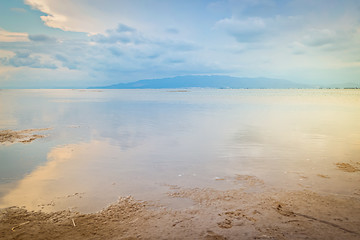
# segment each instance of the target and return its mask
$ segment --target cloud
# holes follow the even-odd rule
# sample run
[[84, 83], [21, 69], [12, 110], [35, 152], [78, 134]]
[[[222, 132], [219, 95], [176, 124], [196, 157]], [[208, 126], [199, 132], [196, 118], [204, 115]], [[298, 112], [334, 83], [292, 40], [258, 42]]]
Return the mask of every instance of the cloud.
[[158, 31], [164, 33], [164, 29], [171, 27], [183, 30], [191, 28], [194, 21], [199, 22], [204, 18], [203, 13], [206, 13], [206, 7], [211, 0], [201, 1], [186, 1], [132, 0], [110, 0], [102, 1], [76, 0], [78, 1], [68, 0], [57, 1], [49, 0], [25, 0], [25, 3], [29, 5], [33, 8], [40, 11], [44, 14], [41, 18], [47, 26], [61, 29], [67, 31], [86, 32], [91, 34], [104, 33], [106, 29], [114, 29], [117, 23], [122, 23], [147, 33]]
[[56, 54], [56, 56], [55, 56], [57, 60], [61, 61], [62, 62], [69, 62], [67, 58], [64, 56], [60, 54]]
[[91, 33], [93, 34], [103, 32], [107, 25], [112, 22], [111, 19], [114, 16], [102, 8], [106, 6], [111, 9], [111, 1], [107, 1], [105, 3], [93, 1], [90, 3], [86, 0], [79, 0], [75, 1], [69, 0], [56, 1], [50, 0], [24, 0], [24, 3], [45, 14], [40, 17], [46, 26], [53, 28], [57, 28], [66, 31]]
[[349, 50], [353, 52], [360, 51], [359, 43], [360, 37], [360, 30], [358, 33], [356, 29], [309, 29], [299, 40], [302, 44], [315, 49], [315, 48], [319, 49], [323, 51], [349, 51]]
[[[91, 34], [101, 33], [110, 26], [114, 19], [118, 19], [117, 22], [123, 20], [121, 11], [126, 11], [126, 9], [122, 10], [126, 1], [107, 0], [106, 2], [100, 2], [94, 1], [80, 0], [75, 1], [69, 0], [56, 1], [50, 0], [25, 0], [24, 3], [35, 9], [45, 14], [46, 15], [40, 17], [46, 26], [53, 28], [58, 28], [67, 31], [92, 33]], [[112, 14], [109, 12], [115, 10], [119, 11], [118, 14]]]
[[305, 31], [302, 35], [300, 35], [296, 41], [300, 45], [302, 45], [302, 49], [307, 48], [307, 50], [317, 51], [322, 54], [324, 54], [327, 52], [334, 54], [335, 51], [341, 58], [345, 57], [345, 53], [348, 56], [346, 57], [352, 59], [351, 55], [360, 53], [360, 48], [359, 44], [360, 36], [360, 31], [358, 32], [355, 27], [354, 29], [348, 28], [349, 29], [344, 28], [340, 29], [335, 27], [331, 28], [310, 28]]
[[105, 47], [113, 55], [117, 57], [124, 57], [135, 56], [139, 59], [143, 58], [146, 59], [154, 59], [159, 57], [167, 52], [172, 53], [176, 52], [180, 52], [184, 53], [198, 50], [199, 46], [191, 42], [187, 41], [168, 39], [155, 38], [146, 36], [134, 28], [120, 23], [116, 29], [110, 29], [106, 30], [106, 34], [98, 34], [91, 36], [91, 40], [93, 43], [100, 44], [98, 47]]
[[[191, 69], [188, 63], [192, 67], [199, 66], [199, 63], [192, 63], [188, 61], [186, 56], [192, 55], [197, 48], [190, 42], [182, 41], [174, 39], [154, 38], [145, 36], [140, 32], [134, 28], [120, 23], [116, 28], [106, 30], [104, 34], [98, 34], [84, 39], [80, 38], [76, 39], [61, 39], [56, 42], [48, 41], [48, 35], [42, 36], [31, 36], [31, 41], [18, 47], [14, 46], [8, 48], [16, 53], [12, 56], [4, 56], [1, 60], [2, 65], [12, 66], [16, 68], [32, 68], [54, 70], [54, 75], [56, 68], [74, 70], [88, 74], [85, 87], [95, 85], [103, 85], [105, 82], [109, 84], [125, 81], [137, 80], [151, 76], [167, 76], [162, 72], [182, 73], [183, 68]], [[183, 66], [174, 67], [180, 63], [181, 58]], [[166, 59], [173, 59], [173, 61], [166, 61]]]
[[260, 40], [262, 35], [263, 35], [266, 30], [266, 25], [265, 21], [261, 18], [257, 17], [253, 17], [242, 20], [233, 17], [231, 18], [226, 18], [219, 21], [215, 24], [215, 28], [222, 29], [223, 29], [232, 36], [236, 38], [237, 41], [242, 42], [252, 42]]
[[62, 63], [62, 66], [67, 68], [71, 70], [79, 69], [78, 68], [78, 63], [76, 61], [72, 61], [68, 59], [68, 58], [61, 54], [56, 54], [55, 56], [55, 60], [56, 59]]
[[123, 50], [122, 52], [120, 48], [115, 46], [112, 46], [108, 48], [108, 49], [112, 55], [116, 56], [117, 57], [122, 56], [124, 55]]
[[28, 34], [26, 33], [10, 32], [0, 28], [0, 42], [25, 42], [29, 41], [28, 36]]
[[289, 48], [290, 48], [293, 54], [297, 55], [301, 55], [306, 53], [306, 46], [303, 44], [299, 42], [296, 41], [294, 42], [290, 44], [289, 43]]
[[[341, 1], [337, 0], [304, 1], [296, 0], [246, 0], [172, 1], [144, 0], [108, 0], [104, 1], [88, 0], [64, 0], [60, 1], [46, 0], [24, 0], [28, 5], [41, 12], [44, 24], [52, 28], [42, 26], [41, 31], [35, 31], [35, 26], [29, 27], [30, 35], [26, 33], [13, 33], [0, 29], [1, 49], [8, 53], [0, 52], [1, 63], [13, 69], [10, 75], [19, 70], [26, 76], [25, 71], [45, 77], [58, 74], [63, 71], [68, 73], [68, 78], [72, 72], [82, 76], [84, 87], [91, 85], [103, 85], [126, 81], [133, 81], [145, 78], [163, 77], [187, 74], [198, 74], [220, 73], [238, 76], [255, 76], [263, 75], [290, 79], [296, 78], [302, 81], [304, 75], [295, 69], [307, 69], [308, 74], [303, 80], [310, 79], [311, 70], [321, 69], [329, 79], [333, 77], [331, 69], [343, 67], [345, 63], [357, 60], [360, 53], [360, 28], [358, 0]], [[40, 14], [29, 11], [25, 14], [15, 14], [20, 17], [30, 13], [36, 17]], [[47, 72], [42, 76], [41, 71]]]
[[42, 34], [38, 34], [32, 35], [31, 33], [28, 37], [31, 41], [38, 42], [56, 42], [56, 38], [52, 37]]
[[327, 29], [311, 29], [307, 35], [303, 37], [303, 38], [302, 42], [307, 45], [313, 47], [320, 47], [326, 45], [335, 43], [338, 39], [338, 37], [335, 31]]
[[30, 52], [26, 51], [20, 51], [16, 52], [15, 56], [4, 58], [0, 58], [0, 62], [4, 65], [7, 65], [15, 67], [22, 67], [37, 68], [52, 69], [56, 69], [57, 67], [56, 65], [42, 60], [40, 55], [39, 57], [39, 55], [32, 56]]
[[116, 30], [117, 32], [122, 33], [127, 33], [136, 32], [136, 30], [135, 29], [124, 24], [119, 24]]
[[11, 51], [5, 50], [0, 49], [0, 58], [5, 58], [12, 57], [16, 55], [15, 53]]
[[50, 1], [44, 0], [25, 0], [25, 4], [29, 5], [33, 8], [38, 10], [48, 15], [46, 16], [41, 16], [41, 18], [47, 26], [62, 29], [66, 31], [71, 29], [71, 28], [67, 26], [68, 18], [64, 15], [63, 15], [56, 11], [53, 10], [55, 9], [51, 7]]
[[123, 24], [119, 24], [117, 28], [114, 30], [112, 29], [106, 30], [106, 34], [97, 34], [91, 37], [92, 42], [103, 43], [108, 43], [110, 44], [117, 43], [130, 44], [128, 43], [137, 44], [144, 43], [145, 41], [144, 37], [138, 32], [135, 29]]

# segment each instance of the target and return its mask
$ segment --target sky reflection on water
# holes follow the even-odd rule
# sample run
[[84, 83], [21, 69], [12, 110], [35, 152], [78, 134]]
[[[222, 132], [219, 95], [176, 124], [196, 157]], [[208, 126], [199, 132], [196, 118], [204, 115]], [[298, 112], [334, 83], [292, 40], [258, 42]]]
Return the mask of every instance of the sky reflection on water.
[[165, 200], [169, 184], [187, 187], [210, 187], [220, 189], [242, 187], [230, 181], [216, 181], [217, 178], [228, 178], [238, 174], [255, 176], [265, 181], [266, 185], [289, 189], [305, 189], [350, 195], [359, 194], [359, 172], [349, 173], [341, 171], [334, 165], [339, 162], [354, 163], [360, 162], [360, 92], [355, 90], [191, 90], [187, 92], [172, 92], [164, 90], [112, 90], [98, 91], [76, 90], [8, 90], [0, 92], [0, 129], [22, 129], [51, 127], [46, 138], [37, 140], [30, 144], [0, 145], [0, 207], [16, 205], [31, 209], [58, 210], [71, 207], [84, 212], [97, 211], [116, 200], [119, 196], [131, 195], [144, 200]]

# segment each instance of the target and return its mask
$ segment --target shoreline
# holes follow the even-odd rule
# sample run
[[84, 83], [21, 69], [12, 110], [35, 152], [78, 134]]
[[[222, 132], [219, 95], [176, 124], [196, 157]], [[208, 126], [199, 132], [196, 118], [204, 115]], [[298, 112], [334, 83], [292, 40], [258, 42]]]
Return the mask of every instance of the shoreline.
[[62, 211], [48, 213], [31, 211], [16, 207], [5, 208], [0, 210], [0, 239], [31, 239], [35, 237], [39, 239], [197, 239], [338, 239], [360, 239], [360, 198], [321, 194], [306, 190], [298, 191], [291, 191], [268, 189], [261, 192], [248, 192], [243, 189], [235, 189], [223, 191], [209, 188], [205, 189], [187, 189], [174, 186], [168, 195], [175, 198], [192, 200], [194, 204], [190, 207], [182, 209], [174, 209], [150, 202], [140, 201], [130, 197], [123, 197], [116, 203], [97, 213], [83, 214], [78, 212]]
[[[262, 180], [254, 176], [236, 174], [234, 178], [228, 176], [216, 178], [215, 181], [227, 181], [241, 183], [236, 187], [226, 190], [219, 190], [212, 188], [186, 188], [175, 185], [165, 185], [170, 188], [166, 194], [169, 198], [193, 203], [182, 208], [174, 208], [151, 201], [143, 201], [129, 197], [122, 197], [115, 203], [96, 213], [82, 213], [68, 210], [48, 212], [40, 211], [30, 211], [25, 208], [17, 207], [0, 208], [0, 239], [121, 239], [272, 239], [360, 239], [360, 191], [356, 188], [353, 196], [347, 196], [321, 192], [311, 188], [304, 190], [288, 190], [270, 187]], [[18, 130], [3, 130], [1, 143], [7, 145], [17, 143], [26, 144], [48, 136], [35, 134], [34, 132], [51, 130], [50, 128]], [[350, 161], [344, 162], [336, 162], [334, 168], [347, 174], [357, 174], [360, 170], [360, 162]], [[321, 179], [330, 179], [329, 175], [317, 174]], [[83, 194], [80, 192], [73, 194], [77, 196]]]

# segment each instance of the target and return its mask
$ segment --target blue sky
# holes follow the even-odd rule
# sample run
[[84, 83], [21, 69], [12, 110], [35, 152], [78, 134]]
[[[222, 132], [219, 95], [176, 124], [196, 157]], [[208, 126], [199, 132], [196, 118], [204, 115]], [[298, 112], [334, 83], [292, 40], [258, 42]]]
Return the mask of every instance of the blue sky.
[[0, 88], [37, 88], [86, 87], [134, 81], [142, 79], [158, 78], [192, 74], [218, 74], [245, 77], [266, 77], [287, 79], [298, 82], [316, 84], [350, 82], [360, 82], [360, 0], [182, 0], [60, 0], [1, 0], [0, 5]]

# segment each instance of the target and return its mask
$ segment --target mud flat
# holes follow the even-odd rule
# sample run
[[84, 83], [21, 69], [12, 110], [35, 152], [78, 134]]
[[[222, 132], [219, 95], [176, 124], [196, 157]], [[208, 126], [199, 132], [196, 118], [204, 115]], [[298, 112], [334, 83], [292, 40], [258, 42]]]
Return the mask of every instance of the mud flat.
[[236, 179], [249, 181], [249, 187], [245, 188], [222, 191], [213, 189], [187, 189], [176, 186], [169, 186], [168, 196], [172, 198], [189, 199], [193, 201], [193, 206], [182, 209], [174, 209], [150, 202], [139, 201], [130, 197], [120, 198], [118, 202], [98, 213], [84, 214], [76, 212], [64, 211], [48, 213], [40, 212], [32, 212], [16, 207], [2, 209], [0, 213], [0, 239], [7, 239], [355, 239], [360, 239], [360, 198], [353, 196], [326, 195], [308, 191], [288, 191], [269, 189], [265, 188], [259, 191], [250, 191], [256, 181], [255, 187], [259, 188], [261, 183], [254, 178], [237, 176]]
[[12, 130], [0, 130], [0, 143], [3, 144], [11, 144], [20, 142], [21, 143], [29, 143], [37, 139], [46, 137], [46, 135], [35, 134], [33, 134], [37, 132], [50, 130], [52, 128], [42, 128], [40, 129], [28, 129], [16, 131]]

